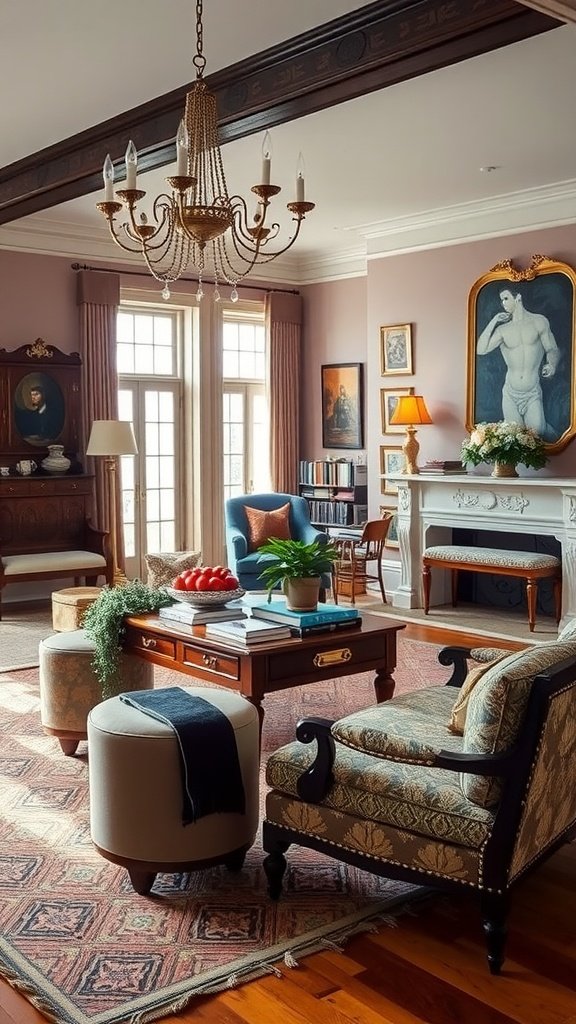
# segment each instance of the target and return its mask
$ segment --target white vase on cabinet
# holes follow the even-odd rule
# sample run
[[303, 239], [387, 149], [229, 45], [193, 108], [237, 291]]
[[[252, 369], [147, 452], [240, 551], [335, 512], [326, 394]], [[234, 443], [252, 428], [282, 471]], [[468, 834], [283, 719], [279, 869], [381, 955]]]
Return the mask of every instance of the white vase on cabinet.
[[58, 474], [62, 474], [67, 472], [71, 464], [71, 460], [64, 455], [64, 445], [47, 445], [49, 454], [41, 462], [42, 469], [50, 473]]

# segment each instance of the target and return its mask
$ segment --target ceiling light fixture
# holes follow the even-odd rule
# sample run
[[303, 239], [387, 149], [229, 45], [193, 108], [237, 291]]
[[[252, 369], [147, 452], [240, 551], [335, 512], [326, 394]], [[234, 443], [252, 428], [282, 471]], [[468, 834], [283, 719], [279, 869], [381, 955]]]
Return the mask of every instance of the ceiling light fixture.
[[[186, 98], [185, 113], [176, 137], [177, 170], [175, 176], [166, 178], [172, 192], [159, 194], [153, 201], [153, 224], [144, 212], [137, 217], [137, 204], [147, 193], [137, 187], [137, 151], [131, 139], [126, 150], [126, 188], [114, 192], [114, 166], [108, 153], [103, 170], [106, 197], [96, 205], [107, 220], [114, 241], [125, 251], [142, 255], [152, 275], [164, 285], [162, 297], [170, 298], [169, 284], [177, 280], [192, 263], [198, 275], [197, 300], [203, 297], [203, 277], [207, 271], [214, 279], [216, 301], [219, 297], [219, 282], [225, 281], [232, 285], [231, 300], [238, 300], [237, 284], [256, 267], [270, 262], [287, 251], [298, 238], [302, 221], [315, 204], [305, 201], [303, 160], [300, 154], [296, 172], [296, 199], [286, 205], [296, 223], [295, 231], [281, 248], [274, 249], [269, 245], [279, 236], [280, 224], [266, 225], [270, 199], [282, 190], [279, 186], [270, 184], [271, 154], [270, 134], [266, 131], [262, 149], [262, 182], [251, 187], [258, 200], [251, 224], [246, 202], [240, 195], [229, 196], [218, 139], [216, 100], [203, 79], [206, 62], [203, 52], [202, 25], [202, 0], [196, 0], [196, 53], [193, 60], [197, 78]], [[118, 227], [115, 216], [126, 206], [129, 219]]]

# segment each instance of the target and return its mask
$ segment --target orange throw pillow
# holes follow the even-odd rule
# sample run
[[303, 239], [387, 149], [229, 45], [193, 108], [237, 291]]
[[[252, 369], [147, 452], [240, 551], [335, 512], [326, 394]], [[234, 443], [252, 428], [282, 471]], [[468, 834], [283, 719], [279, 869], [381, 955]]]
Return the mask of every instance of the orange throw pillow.
[[253, 552], [272, 538], [287, 539], [291, 538], [289, 523], [290, 502], [274, 510], [265, 511], [248, 506], [244, 506], [248, 524], [248, 552]]

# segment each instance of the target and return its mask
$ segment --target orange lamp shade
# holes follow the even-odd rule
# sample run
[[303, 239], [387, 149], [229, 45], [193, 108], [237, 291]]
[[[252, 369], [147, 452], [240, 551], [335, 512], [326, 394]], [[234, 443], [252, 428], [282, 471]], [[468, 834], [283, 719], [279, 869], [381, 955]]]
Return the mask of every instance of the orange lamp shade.
[[409, 425], [430, 424], [433, 422], [429, 414], [423, 397], [418, 395], [400, 396], [395, 409], [390, 419], [390, 424], [409, 426]]

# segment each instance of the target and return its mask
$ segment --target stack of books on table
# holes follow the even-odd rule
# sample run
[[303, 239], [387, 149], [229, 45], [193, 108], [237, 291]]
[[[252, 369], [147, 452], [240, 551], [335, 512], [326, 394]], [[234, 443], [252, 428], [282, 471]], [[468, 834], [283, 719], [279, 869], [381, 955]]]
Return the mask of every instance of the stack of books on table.
[[420, 471], [427, 474], [462, 474], [466, 472], [466, 468], [460, 460], [428, 460]]
[[219, 622], [247, 619], [247, 614], [240, 604], [231, 604], [216, 608], [204, 607], [194, 607], [183, 602], [176, 602], [175, 604], [159, 608], [158, 614], [161, 619], [186, 624], [191, 626]]
[[319, 604], [316, 611], [308, 612], [297, 612], [288, 610], [284, 601], [278, 600], [272, 600], [271, 602], [252, 606], [251, 610], [253, 618], [272, 623], [280, 623], [288, 627], [292, 636], [303, 637], [318, 633], [333, 632], [361, 625], [361, 614], [355, 607], [345, 607], [329, 604]]
[[253, 648], [259, 644], [271, 641], [290, 638], [291, 634], [289, 627], [272, 622], [265, 622], [256, 618], [247, 617], [241, 620], [211, 622], [206, 625], [205, 636], [209, 638], [221, 640], [247, 650]]

